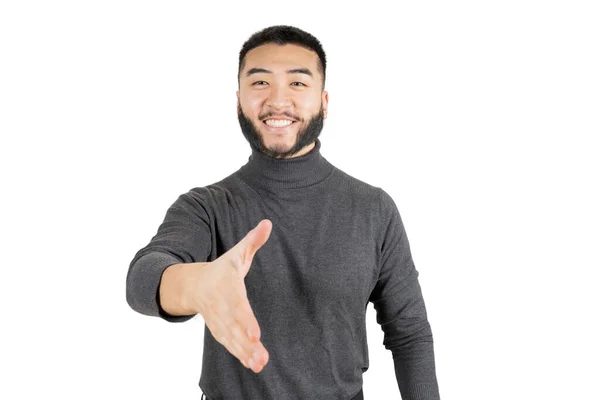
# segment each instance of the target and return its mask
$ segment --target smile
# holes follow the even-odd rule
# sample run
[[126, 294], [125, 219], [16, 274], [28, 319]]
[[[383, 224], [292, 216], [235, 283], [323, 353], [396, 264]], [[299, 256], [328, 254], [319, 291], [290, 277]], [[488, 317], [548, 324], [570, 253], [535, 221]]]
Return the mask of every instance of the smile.
[[269, 120], [263, 121], [269, 131], [279, 132], [280, 131], [284, 131], [289, 127], [295, 123], [297, 121], [283, 120], [271, 120], [273, 119]]
[[271, 127], [285, 127], [291, 125], [294, 121], [282, 119], [268, 119], [264, 121], [265, 124]]

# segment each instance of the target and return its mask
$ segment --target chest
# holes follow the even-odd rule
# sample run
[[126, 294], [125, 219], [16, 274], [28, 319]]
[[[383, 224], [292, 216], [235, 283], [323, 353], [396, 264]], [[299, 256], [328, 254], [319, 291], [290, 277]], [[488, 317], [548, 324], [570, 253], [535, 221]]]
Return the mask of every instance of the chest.
[[298, 300], [307, 307], [334, 305], [363, 308], [376, 281], [378, 272], [377, 232], [379, 217], [357, 201], [342, 200], [334, 194], [321, 197], [316, 201], [304, 201], [295, 197], [271, 199], [255, 198], [232, 201], [216, 215], [216, 249], [219, 256], [232, 247], [262, 219], [266, 218], [272, 221], [272, 230], [268, 240], [257, 252], [245, 280], [249, 298], [257, 302], [269, 301], [287, 303]]

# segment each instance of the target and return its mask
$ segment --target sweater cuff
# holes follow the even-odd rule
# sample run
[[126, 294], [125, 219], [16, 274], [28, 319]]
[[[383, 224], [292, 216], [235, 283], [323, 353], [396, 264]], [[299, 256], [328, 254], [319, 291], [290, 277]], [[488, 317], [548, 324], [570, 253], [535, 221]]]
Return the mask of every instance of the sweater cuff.
[[440, 396], [437, 381], [433, 382], [423, 383], [412, 383], [408, 385], [404, 389], [401, 393], [403, 399], [412, 400], [439, 400]]
[[128, 291], [131, 295], [128, 300], [132, 308], [143, 314], [151, 316], [157, 316], [169, 322], [184, 322], [193, 318], [195, 315], [174, 316], [169, 314], [163, 310], [160, 304], [160, 299], [159, 292], [162, 275], [167, 268], [171, 265], [181, 263], [181, 260], [168, 254], [159, 252], [151, 252], [139, 258], [132, 267], [132, 271], [134, 279], [130, 279]]

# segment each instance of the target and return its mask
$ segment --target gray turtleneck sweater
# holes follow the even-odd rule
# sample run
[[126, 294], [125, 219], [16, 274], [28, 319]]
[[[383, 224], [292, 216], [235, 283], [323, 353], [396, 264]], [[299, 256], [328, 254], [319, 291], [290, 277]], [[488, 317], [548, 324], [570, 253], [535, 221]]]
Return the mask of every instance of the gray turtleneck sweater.
[[321, 142], [317, 138], [315, 147], [305, 155], [289, 159], [275, 159], [253, 149], [246, 165], [222, 180], [204, 187], [196, 187], [179, 196], [168, 209], [164, 220], [148, 244], [137, 252], [130, 264], [126, 282], [126, 299], [132, 310], [172, 322], [185, 322], [194, 316], [170, 316], [162, 309], [158, 301], [158, 290], [162, 272], [171, 264], [213, 261], [236, 244], [263, 219], [272, 220], [272, 231], [268, 240], [257, 252], [245, 280], [248, 298], [261, 329], [261, 341], [269, 352], [269, 361], [258, 374], [246, 368], [218, 342], [205, 326], [202, 368], [199, 383], [201, 390], [212, 400], [350, 400], [362, 391], [362, 375], [369, 367], [365, 317], [368, 303], [372, 303], [384, 334], [383, 345], [392, 352], [398, 386], [404, 400], [439, 400], [432, 334], [405, 230], [394, 200], [383, 189], [369, 185], [345, 173], [328, 162], [321, 154]]

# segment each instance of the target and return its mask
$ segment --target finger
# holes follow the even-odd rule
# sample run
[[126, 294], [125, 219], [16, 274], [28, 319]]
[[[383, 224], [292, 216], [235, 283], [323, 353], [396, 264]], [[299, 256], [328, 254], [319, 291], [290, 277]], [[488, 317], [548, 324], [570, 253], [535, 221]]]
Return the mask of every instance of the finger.
[[251, 368], [249, 362], [252, 357], [253, 347], [254, 346], [243, 333], [242, 328], [239, 324], [233, 322], [233, 325], [230, 330], [231, 340], [233, 342], [240, 360], [247, 368]]
[[231, 333], [232, 335], [231, 341], [235, 343], [237, 349], [239, 354], [242, 354], [242, 363], [248, 368], [255, 369], [259, 369], [263, 367], [268, 356], [265, 356], [266, 351], [260, 342], [251, 342], [243, 332], [240, 325], [236, 324], [232, 329]]
[[272, 225], [271, 221], [263, 218], [255, 228], [248, 232], [244, 238], [235, 246], [240, 248], [239, 249], [243, 262], [249, 262], [254, 256], [257, 251], [265, 244], [269, 237], [272, 229]]
[[259, 342], [261, 335], [261, 330], [258, 322], [247, 298], [242, 298], [237, 301], [237, 305], [233, 306], [232, 314], [237, 324], [239, 324], [241, 333], [243, 333], [243, 337], [250, 342]]
[[234, 326], [231, 331], [229, 336], [225, 336], [224, 340], [222, 339], [227, 350], [233, 355], [247, 368], [251, 369], [255, 372], [260, 372], [268, 360], [268, 354], [262, 343], [254, 343], [250, 348], [245, 348], [238, 339], [242, 334], [239, 326]]
[[[226, 338], [229, 343], [230, 352], [239, 359], [245, 366], [250, 367], [250, 359], [254, 350], [256, 350], [256, 346], [250, 339], [246, 333], [247, 328], [240, 323], [240, 315], [249, 315], [254, 318], [249, 302], [246, 296], [246, 289], [242, 282], [236, 285], [234, 284], [229, 296], [224, 298], [226, 301], [221, 303], [222, 308], [213, 314], [216, 324]], [[255, 360], [259, 363], [260, 359]], [[256, 326], [258, 324], [255, 319]]]
[[257, 343], [257, 348], [253, 351], [252, 355], [252, 359], [251, 368], [256, 373], [260, 372], [267, 363], [269, 357], [267, 351], [261, 343]]
[[249, 359], [250, 361], [251, 355], [244, 348], [242, 344], [237, 340], [236, 336], [232, 330], [229, 337], [229, 352], [239, 360], [246, 368], [250, 368]]
[[248, 340], [255, 342], [260, 340], [261, 334], [260, 328], [247, 296], [247, 290], [244, 282], [241, 278], [237, 277], [231, 280], [231, 289], [228, 300], [228, 306], [230, 309], [231, 315], [235, 322], [239, 324], [243, 333]]
[[232, 331], [234, 335], [234, 340], [239, 341], [243, 346], [245, 354], [249, 354], [251, 358], [255, 354], [254, 364], [259, 368], [263, 366], [268, 358], [267, 352], [260, 340], [260, 327], [248, 300], [245, 296], [241, 296], [233, 307], [231, 315], [235, 319]]
[[248, 247], [249, 253], [249, 258], [254, 257], [255, 253], [266, 243], [269, 237], [272, 230], [272, 223], [269, 219], [264, 219], [257, 225], [255, 233], [254, 240], [250, 244], [249, 249]]
[[260, 341], [261, 331], [257, 320], [247, 298], [241, 296], [232, 308], [231, 313], [235, 330], [236, 339], [250, 352], [254, 349], [255, 344]]
[[229, 353], [240, 361], [246, 368], [251, 368], [247, 361], [249, 358], [245, 355], [243, 350], [240, 344], [234, 340], [232, 336], [222, 336], [220, 342], [226, 349]]
[[250, 368], [253, 372], [257, 373], [261, 371], [268, 361], [269, 357], [268, 352], [260, 342], [251, 342], [247, 336], [243, 331], [243, 327], [236, 323], [233, 319], [231, 311], [228, 313], [224, 312], [212, 314], [214, 318], [205, 322], [214, 338], [226, 348], [228, 352], [238, 359], [246, 368]]
[[248, 351], [245, 351], [243, 347], [235, 337], [235, 335], [228, 328], [226, 323], [224, 323], [222, 319], [216, 317], [216, 319], [207, 324], [215, 340], [225, 347], [227, 351], [239, 360], [246, 368], [250, 368], [248, 361], [251, 355]]

